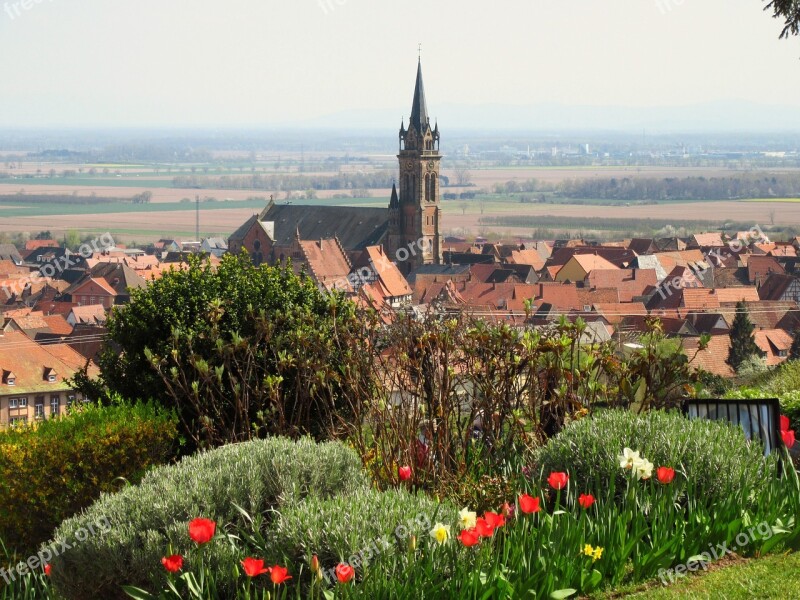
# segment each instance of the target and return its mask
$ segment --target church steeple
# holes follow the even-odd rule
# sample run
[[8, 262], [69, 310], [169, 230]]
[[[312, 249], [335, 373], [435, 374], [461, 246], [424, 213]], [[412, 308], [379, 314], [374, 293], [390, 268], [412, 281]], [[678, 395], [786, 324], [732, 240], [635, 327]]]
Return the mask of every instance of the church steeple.
[[[440, 200], [440, 172], [442, 156], [439, 151], [440, 134], [437, 126], [434, 131], [431, 126], [425, 94], [421, 65], [419, 60], [410, 121], [407, 130], [402, 121], [399, 136], [399, 180], [393, 188], [389, 207], [390, 223], [387, 241], [389, 255], [396, 256], [403, 272], [408, 273], [423, 264], [441, 264], [442, 241], [440, 230], [441, 215]], [[410, 254], [409, 249], [415, 247], [419, 249]]]
[[421, 58], [418, 64], [418, 68], [410, 121], [410, 127], [414, 127], [419, 135], [423, 134], [429, 122], [429, 118], [428, 113], [421, 67]]

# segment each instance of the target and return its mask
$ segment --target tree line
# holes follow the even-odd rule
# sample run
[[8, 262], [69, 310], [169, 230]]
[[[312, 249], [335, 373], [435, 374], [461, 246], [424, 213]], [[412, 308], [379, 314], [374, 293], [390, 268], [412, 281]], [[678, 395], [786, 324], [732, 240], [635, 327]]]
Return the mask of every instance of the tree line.
[[585, 198], [630, 201], [655, 200], [731, 200], [751, 198], [771, 198], [800, 197], [800, 175], [788, 174], [762, 175], [745, 174], [731, 177], [722, 177], [652, 178], [567, 179], [554, 187], [554, 191], [567, 198]]
[[270, 175], [256, 174], [240, 176], [223, 175], [218, 177], [212, 176], [182, 175], [174, 177], [172, 181], [173, 186], [177, 188], [254, 190], [282, 191], [291, 190], [335, 190], [358, 189], [383, 189], [391, 187], [395, 177], [390, 171], [381, 171], [372, 173], [342, 173], [335, 175], [323, 176], [274, 174]]

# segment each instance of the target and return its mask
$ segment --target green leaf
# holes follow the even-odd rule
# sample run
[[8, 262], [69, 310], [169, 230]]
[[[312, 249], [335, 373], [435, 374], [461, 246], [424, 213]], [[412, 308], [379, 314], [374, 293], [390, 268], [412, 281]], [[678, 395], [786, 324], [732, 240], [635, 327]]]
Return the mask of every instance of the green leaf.
[[551, 593], [549, 597], [553, 600], [562, 600], [571, 597], [577, 593], [577, 589], [568, 588], [564, 588], [566, 589], [557, 590]]
[[157, 597], [142, 589], [132, 586], [122, 586], [123, 591], [131, 597], [137, 600], [155, 600]]

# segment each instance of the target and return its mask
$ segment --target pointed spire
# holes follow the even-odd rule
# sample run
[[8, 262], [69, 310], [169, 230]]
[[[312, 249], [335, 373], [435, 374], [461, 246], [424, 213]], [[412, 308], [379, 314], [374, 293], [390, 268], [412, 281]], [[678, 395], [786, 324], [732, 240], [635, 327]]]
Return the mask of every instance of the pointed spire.
[[410, 127], [414, 127], [418, 133], [423, 132], [429, 121], [421, 67], [421, 58], [418, 64], [417, 76], [410, 122]]
[[389, 208], [394, 209], [399, 208], [399, 201], [396, 184], [393, 180], [393, 184], [391, 198]]

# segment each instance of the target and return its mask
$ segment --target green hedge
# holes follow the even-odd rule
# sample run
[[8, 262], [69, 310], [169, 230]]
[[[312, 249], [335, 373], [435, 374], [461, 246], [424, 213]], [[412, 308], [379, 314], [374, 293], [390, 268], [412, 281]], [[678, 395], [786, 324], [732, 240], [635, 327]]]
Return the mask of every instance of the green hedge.
[[[126, 598], [119, 586], [127, 584], [159, 590], [165, 581], [160, 559], [169, 552], [187, 554], [194, 546], [187, 534], [187, 524], [193, 518], [200, 516], [213, 519], [233, 532], [248, 525], [235, 504], [251, 515], [269, 520], [274, 509], [295, 504], [308, 497], [328, 498], [340, 494], [350, 494], [369, 487], [360, 459], [355, 452], [339, 443], [316, 444], [308, 438], [295, 443], [282, 437], [231, 445], [185, 458], [179, 464], [155, 469], [147, 474], [139, 485], [126, 488], [114, 495], [105, 495], [81, 515], [66, 521], [57, 530], [55, 539], [71, 542], [81, 528], [105, 519], [109, 531], [78, 544], [52, 561], [52, 581], [58, 592], [68, 599], [103, 598]], [[211, 565], [218, 565], [223, 588], [227, 577], [233, 585], [233, 566], [237, 564], [239, 551], [221, 537], [208, 546], [206, 555]]]
[[536, 466], [546, 475], [552, 471], [569, 471], [571, 485], [576, 485], [584, 492], [592, 492], [601, 497], [613, 481], [617, 490], [625, 490], [628, 475], [621, 469], [617, 458], [625, 447], [638, 451], [656, 466], [670, 466], [680, 473], [688, 473], [697, 496], [709, 503], [724, 499], [732, 494], [741, 495], [744, 490], [759, 490], [766, 485], [777, 469], [773, 459], [764, 461], [761, 445], [747, 443], [742, 429], [725, 423], [701, 419], [690, 420], [676, 412], [651, 411], [641, 415], [625, 410], [607, 410], [575, 422], [549, 441], [537, 454]]
[[172, 454], [177, 433], [175, 417], [151, 404], [121, 405], [112, 406], [83, 405], [60, 419], [48, 420], [25, 427], [14, 427], [0, 432], [0, 537], [9, 549], [26, 554], [48, 539], [60, 522], [88, 506], [103, 493], [118, 490], [124, 481], [138, 481], [149, 467], [165, 462]]

